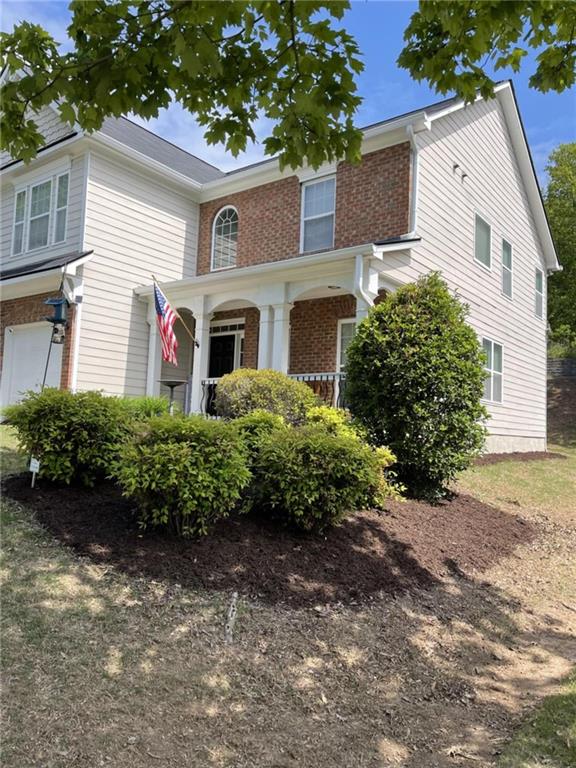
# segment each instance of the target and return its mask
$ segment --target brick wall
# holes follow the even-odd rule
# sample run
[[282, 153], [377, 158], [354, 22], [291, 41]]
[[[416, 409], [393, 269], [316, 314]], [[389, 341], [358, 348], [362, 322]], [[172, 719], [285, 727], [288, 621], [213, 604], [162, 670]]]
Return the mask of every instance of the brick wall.
[[336, 370], [338, 325], [338, 319], [355, 318], [356, 308], [356, 299], [350, 295], [343, 295], [295, 302], [290, 315], [290, 354], [289, 373], [307, 373], [332, 372]]
[[[5, 327], [38, 322], [43, 320], [45, 316], [51, 314], [51, 308], [43, 304], [46, 299], [55, 295], [54, 291], [48, 293], [38, 294], [16, 299], [7, 300], [0, 302], [0, 371], [2, 365]], [[61, 388], [69, 388], [71, 378], [73, 339], [75, 325], [74, 321], [75, 307], [69, 307], [68, 318], [69, 323], [63, 348], [61, 378], [60, 384]]]
[[[337, 168], [336, 194], [335, 249], [405, 234], [409, 228], [410, 164], [410, 147], [407, 142], [365, 155], [358, 166], [343, 161]], [[220, 198], [200, 205], [200, 218], [198, 262], [198, 274], [204, 274], [210, 271], [212, 227], [215, 214], [226, 205], [235, 205], [239, 215], [238, 250], [237, 266], [241, 267], [292, 258], [300, 255], [300, 218], [301, 190], [297, 175]]]

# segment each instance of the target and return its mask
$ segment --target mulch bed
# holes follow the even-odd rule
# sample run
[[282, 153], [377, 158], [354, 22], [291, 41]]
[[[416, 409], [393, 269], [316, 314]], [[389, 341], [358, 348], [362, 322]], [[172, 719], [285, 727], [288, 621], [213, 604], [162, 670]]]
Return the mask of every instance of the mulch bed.
[[530, 542], [536, 535], [535, 528], [521, 519], [463, 494], [436, 506], [417, 501], [391, 502], [386, 513], [364, 512], [355, 514], [324, 536], [304, 536], [248, 517], [232, 518], [221, 522], [211, 535], [199, 540], [178, 540], [157, 532], [141, 533], [135, 521], [133, 508], [112, 485], [104, 484], [93, 490], [55, 487], [41, 481], [31, 490], [29, 474], [6, 478], [3, 492], [31, 509], [56, 538], [100, 564], [113, 566], [129, 574], [176, 583], [188, 587], [233, 591], [268, 602], [302, 606], [339, 602], [348, 603], [361, 602], [380, 592], [397, 594], [410, 589], [431, 587], [449, 574], [466, 578], [511, 555], [519, 545]]
[[485, 454], [475, 459], [474, 464], [480, 466], [496, 464], [507, 461], [518, 462], [526, 462], [546, 460], [564, 459], [568, 458], [564, 454], [553, 452], [518, 452]]

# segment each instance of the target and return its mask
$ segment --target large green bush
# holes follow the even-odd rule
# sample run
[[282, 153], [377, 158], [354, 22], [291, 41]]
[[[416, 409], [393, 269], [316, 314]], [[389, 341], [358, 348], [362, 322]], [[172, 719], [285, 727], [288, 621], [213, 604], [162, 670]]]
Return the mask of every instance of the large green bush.
[[398, 461], [396, 469], [399, 479], [413, 495], [431, 498], [439, 497], [446, 492], [446, 484], [468, 465], [484, 444], [485, 429], [482, 423], [488, 414], [480, 403], [484, 381], [484, 356], [475, 333], [466, 322], [467, 308], [450, 291], [437, 273], [432, 273], [386, 297], [360, 325], [347, 353], [346, 380], [346, 398], [352, 412], [368, 430], [373, 442], [390, 446]]
[[71, 483], [76, 481], [89, 486], [110, 474], [120, 446], [131, 433], [131, 419], [121, 401], [92, 391], [73, 394], [64, 390], [46, 388], [40, 393], [29, 393], [21, 403], [6, 408], [5, 416], [15, 428], [21, 446], [28, 454], [40, 459], [40, 476], [55, 482]]
[[253, 503], [259, 512], [270, 515], [303, 530], [320, 532], [342, 520], [346, 514], [358, 509], [381, 504], [386, 496], [394, 495], [386, 480], [385, 469], [394, 459], [389, 451], [373, 448], [363, 443], [355, 436], [331, 435], [323, 424], [274, 431], [261, 441], [259, 450], [253, 461]]
[[234, 425], [239, 431], [246, 446], [251, 460], [259, 451], [262, 441], [278, 430], [282, 430], [288, 428], [282, 416], [262, 410], [256, 410], [234, 420]]
[[140, 509], [140, 521], [144, 527], [163, 527], [180, 536], [206, 535], [216, 521], [227, 516], [240, 499], [242, 491], [249, 482], [250, 474], [247, 464], [247, 452], [239, 432], [233, 424], [196, 417], [169, 416], [151, 419], [136, 437], [123, 448], [116, 475], [125, 496], [135, 499]]
[[307, 410], [318, 402], [309, 385], [297, 381], [280, 372], [266, 369], [238, 369], [222, 377], [217, 384], [215, 405], [217, 414], [225, 418], [237, 418], [257, 410], [263, 410], [282, 416], [288, 423], [295, 424], [302, 423], [305, 419]]

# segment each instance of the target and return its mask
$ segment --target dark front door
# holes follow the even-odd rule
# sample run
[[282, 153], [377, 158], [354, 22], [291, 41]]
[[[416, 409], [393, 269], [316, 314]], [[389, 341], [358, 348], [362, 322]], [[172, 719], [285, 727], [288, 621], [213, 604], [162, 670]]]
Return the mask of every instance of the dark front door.
[[230, 335], [212, 336], [210, 340], [209, 378], [218, 378], [233, 371], [234, 367], [235, 347], [235, 334]]

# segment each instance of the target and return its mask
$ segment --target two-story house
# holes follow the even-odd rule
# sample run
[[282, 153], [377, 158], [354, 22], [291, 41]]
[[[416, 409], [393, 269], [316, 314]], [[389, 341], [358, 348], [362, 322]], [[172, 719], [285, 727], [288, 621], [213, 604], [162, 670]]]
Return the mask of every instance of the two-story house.
[[[559, 267], [512, 86], [506, 81], [497, 86], [495, 99], [466, 106], [458, 99], [449, 99], [365, 128], [360, 165], [341, 162], [318, 169], [282, 170], [274, 158], [226, 174], [126, 119], [109, 120], [92, 136], [65, 128], [50, 108], [41, 115], [46, 145], [30, 165], [2, 157], [1, 284], [2, 404], [13, 402], [27, 389], [38, 387], [44, 375], [51, 332], [44, 300], [63, 289], [70, 302], [65, 343], [51, 346], [46, 383], [76, 390], [97, 389], [116, 396], [163, 392], [162, 379], [183, 380], [176, 393], [188, 411], [208, 410], [220, 376], [240, 366], [278, 369], [304, 380], [333, 402], [339, 397], [347, 346], [357, 325], [380, 296], [432, 270], [440, 270], [447, 283], [470, 306], [470, 321], [487, 353], [485, 402], [490, 412], [488, 451], [542, 450], [546, 445], [546, 277]], [[197, 349], [178, 320], [178, 368], [162, 363], [153, 302], [152, 274], [199, 343]]]

